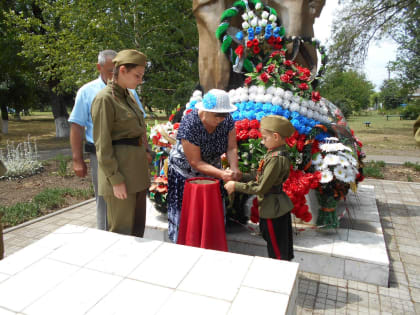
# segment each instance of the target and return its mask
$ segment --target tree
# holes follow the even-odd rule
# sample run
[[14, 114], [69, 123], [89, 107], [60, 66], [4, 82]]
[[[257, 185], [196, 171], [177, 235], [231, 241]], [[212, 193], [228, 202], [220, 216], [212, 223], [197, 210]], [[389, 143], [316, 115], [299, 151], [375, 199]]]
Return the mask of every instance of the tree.
[[185, 103], [198, 81], [197, 61], [198, 47], [198, 37], [190, 1], [186, 0], [158, 2], [150, 0], [137, 1], [133, 0], [94, 1], [52, 0], [32, 1], [37, 8], [29, 16], [16, 12], [9, 12], [8, 17], [10, 25], [16, 25], [23, 48], [22, 55], [37, 61], [37, 67], [45, 81], [53, 83], [53, 90], [60, 94], [74, 92], [78, 87], [97, 76], [94, 65], [99, 51], [105, 49], [119, 50], [128, 48], [139, 49], [148, 56], [148, 64], [142, 88], [142, 100], [149, 109], [153, 107], [164, 109], [168, 112], [179, 103]]
[[385, 109], [389, 109], [398, 108], [402, 104], [407, 102], [408, 96], [408, 90], [402, 86], [400, 82], [394, 79], [390, 79], [383, 82], [381, 87], [379, 96], [380, 102], [382, 102]]
[[341, 72], [335, 69], [330, 69], [326, 74], [320, 86], [320, 94], [339, 107], [347, 118], [352, 111], [358, 111], [367, 108], [369, 105], [370, 95], [373, 94], [373, 84], [367, 80], [364, 74], [353, 70]]
[[394, 40], [398, 45], [398, 57], [394, 64], [393, 70], [398, 73], [403, 81], [412, 88], [416, 87], [420, 84], [418, 72], [420, 65], [419, 23], [420, 13], [420, 7], [417, 0], [341, 0], [343, 6], [333, 24], [332, 37], [332, 44], [329, 49], [330, 61], [334, 66], [341, 70], [348, 69], [360, 69], [366, 58], [369, 46], [372, 41], [387, 40]]

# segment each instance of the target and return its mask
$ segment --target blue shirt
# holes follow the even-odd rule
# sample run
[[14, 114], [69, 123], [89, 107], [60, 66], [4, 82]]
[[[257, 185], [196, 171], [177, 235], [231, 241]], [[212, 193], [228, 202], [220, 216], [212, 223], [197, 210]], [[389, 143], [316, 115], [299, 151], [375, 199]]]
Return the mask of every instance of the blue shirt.
[[[70, 115], [68, 121], [85, 127], [86, 137], [86, 141], [93, 143], [93, 124], [91, 114], [91, 106], [94, 99], [98, 92], [107, 86], [99, 75], [99, 78], [87, 83], [80, 88], [77, 93], [74, 106]], [[145, 111], [135, 90], [130, 90], [131, 94], [132, 93], [145, 117], [146, 117]]]

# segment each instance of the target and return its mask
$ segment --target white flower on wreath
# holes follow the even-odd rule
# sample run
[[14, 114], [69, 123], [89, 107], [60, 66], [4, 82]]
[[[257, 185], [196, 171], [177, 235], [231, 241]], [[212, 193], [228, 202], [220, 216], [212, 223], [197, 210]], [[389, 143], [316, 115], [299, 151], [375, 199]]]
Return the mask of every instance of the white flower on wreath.
[[338, 155], [339, 162], [339, 166], [340, 164], [342, 167], [346, 167], [350, 166], [350, 164], [346, 157], [345, 157], [342, 155]]
[[333, 175], [331, 171], [327, 169], [328, 170], [322, 170], [321, 173], [321, 178], [320, 183], [326, 183], [330, 182], [333, 178]]
[[324, 158], [323, 164], [324, 163], [329, 166], [332, 165], [337, 165], [339, 163], [339, 159], [337, 155], [333, 154], [327, 154]]
[[350, 154], [346, 152], [338, 152], [338, 155], [343, 157], [346, 158], [353, 167], [357, 167], [357, 160]]
[[346, 168], [340, 165], [339, 165], [334, 168], [334, 175], [336, 178], [337, 179], [341, 181], [346, 182], [348, 175]]

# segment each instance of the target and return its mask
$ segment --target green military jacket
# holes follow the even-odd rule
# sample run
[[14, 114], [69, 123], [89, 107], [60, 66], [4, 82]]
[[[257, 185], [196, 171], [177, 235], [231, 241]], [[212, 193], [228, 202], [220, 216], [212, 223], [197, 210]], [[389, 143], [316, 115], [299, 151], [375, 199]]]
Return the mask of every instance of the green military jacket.
[[419, 116], [416, 121], [413, 127], [415, 142], [416, 140], [417, 145], [420, 145], [420, 116]]
[[146, 149], [147, 143], [143, 143], [139, 146], [125, 145], [112, 145], [112, 141], [122, 139], [140, 137], [141, 140], [146, 133], [146, 124], [142, 113], [128, 89], [124, 89], [110, 81], [106, 87], [97, 94], [92, 104], [91, 111], [93, 126], [93, 135], [98, 161], [98, 185], [99, 195], [113, 195], [113, 190], [112, 186], [120, 183], [125, 182], [127, 189], [127, 193], [132, 194], [146, 189], [150, 185], [148, 165], [146, 154]]
[[[290, 163], [289, 158], [281, 155], [281, 152], [286, 150], [285, 146], [281, 146], [268, 152], [261, 161], [260, 164], [256, 179], [245, 183], [235, 182], [235, 191], [244, 193], [257, 195], [259, 208], [259, 217], [266, 219], [271, 219], [280, 217], [287, 213], [293, 209], [293, 204], [285, 192], [275, 193], [272, 190], [278, 190], [287, 179], [289, 175]], [[244, 179], [248, 178], [244, 175]]]

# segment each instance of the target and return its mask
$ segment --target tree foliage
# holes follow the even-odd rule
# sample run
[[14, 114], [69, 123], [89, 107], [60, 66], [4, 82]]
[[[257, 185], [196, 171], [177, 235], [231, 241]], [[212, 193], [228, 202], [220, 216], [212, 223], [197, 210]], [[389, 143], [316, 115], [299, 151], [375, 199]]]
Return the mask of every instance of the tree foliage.
[[146, 54], [149, 61], [142, 88], [142, 99], [146, 106], [169, 110], [181, 102], [186, 102], [198, 80], [197, 64], [198, 46], [198, 37], [190, 1], [185, 0], [158, 2], [150, 0], [115, 0], [111, 1], [99, 0], [95, 1], [67, 0], [17, 0], [21, 5], [19, 10], [10, 10], [5, 13], [9, 28], [13, 30], [22, 46], [20, 54], [34, 63], [43, 80], [50, 82], [57, 93], [72, 93], [83, 84], [97, 77], [95, 65], [98, 52], [105, 49], [113, 49], [117, 51], [124, 49], [138, 49]]
[[364, 109], [368, 107], [370, 103], [370, 97], [373, 93], [373, 84], [367, 80], [365, 75], [353, 70], [348, 71], [330, 70], [326, 74], [320, 86], [320, 91], [321, 95], [338, 106], [346, 117], [353, 111], [359, 111], [360, 109]]
[[420, 84], [418, 72], [420, 65], [420, 47], [419, 40], [420, 30], [419, 26], [420, 14], [420, 8], [418, 0], [340, 0], [343, 6], [333, 23], [332, 38], [332, 44], [329, 50], [331, 63], [341, 70], [348, 69], [360, 68], [363, 64], [366, 58], [369, 46], [373, 41], [386, 40], [392, 40], [396, 42], [398, 46], [397, 60], [393, 64], [392, 69], [399, 74], [402, 81], [407, 85], [412, 87], [416, 87]]
[[384, 81], [380, 89], [379, 98], [380, 102], [382, 103], [385, 109], [391, 109], [398, 108], [402, 104], [407, 102], [407, 97], [408, 93], [407, 89], [403, 87], [399, 81], [394, 79], [390, 79]]

